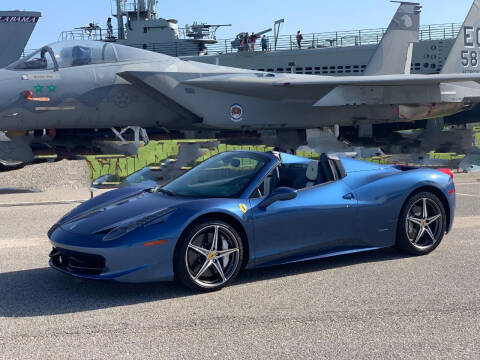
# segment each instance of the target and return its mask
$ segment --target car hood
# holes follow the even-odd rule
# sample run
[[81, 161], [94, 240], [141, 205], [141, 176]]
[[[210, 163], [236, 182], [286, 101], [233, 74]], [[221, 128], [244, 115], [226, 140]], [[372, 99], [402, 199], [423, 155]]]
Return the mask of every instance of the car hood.
[[93, 234], [99, 232], [107, 231], [117, 226], [131, 222], [145, 217], [166, 209], [173, 209], [182, 203], [195, 201], [195, 199], [169, 196], [165, 194], [152, 192], [148, 189], [136, 188], [129, 188], [130, 191], [114, 190], [108, 193], [109, 197], [105, 196], [104, 200], [95, 198], [86, 202], [81, 206], [60, 220], [57, 225], [66, 231], [81, 234]]

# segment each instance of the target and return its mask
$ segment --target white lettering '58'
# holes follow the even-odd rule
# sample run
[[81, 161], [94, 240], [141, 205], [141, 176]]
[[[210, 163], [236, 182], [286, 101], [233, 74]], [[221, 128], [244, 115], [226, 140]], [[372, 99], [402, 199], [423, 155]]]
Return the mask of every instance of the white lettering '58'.
[[474, 50], [470, 51], [466, 50], [462, 50], [461, 53], [462, 65], [465, 67], [477, 67], [478, 65], [478, 52]]

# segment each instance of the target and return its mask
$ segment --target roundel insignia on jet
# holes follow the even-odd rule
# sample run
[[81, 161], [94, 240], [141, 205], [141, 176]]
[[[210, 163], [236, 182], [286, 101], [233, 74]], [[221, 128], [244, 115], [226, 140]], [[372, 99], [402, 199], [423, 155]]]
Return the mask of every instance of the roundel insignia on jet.
[[403, 25], [407, 28], [409, 28], [413, 26], [413, 21], [411, 17], [412, 16], [407, 15], [403, 15], [401, 19], [403, 23]]
[[125, 108], [129, 106], [130, 100], [129, 94], [125, 91], [120, 91], [120, 92], [116, 94], [114, 100], [116, 105], [121, 108]]
[[241, 105], [237, 104], [233, 104], [230, 109], [230, 113], [231, 119], [232, 121], [237, 122], [241, 121], [243, 118], [243, 109]]

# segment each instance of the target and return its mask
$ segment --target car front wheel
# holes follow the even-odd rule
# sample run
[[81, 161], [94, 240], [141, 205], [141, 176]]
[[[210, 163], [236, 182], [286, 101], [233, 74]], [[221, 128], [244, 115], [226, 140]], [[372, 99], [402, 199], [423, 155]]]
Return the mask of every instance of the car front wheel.
[[175, 255], [174, 263], [175, 275], [180, 282], [191, 289], [199, 291], [211, 291], [218, 290], [232, 282], [235, 278], [240, 270], [243, 259], [243, 245], [242, 240], [238, 233], [232, 226], [225, 222], [221, 221], [209, 220], [196, 225], [185, 234], [181, 239]]
[[417, 255], [424, 255], [430, 253], [439, 245], [442, 240], [446, 230], [446, 213], [442, 201], [435, 195], [429, 192], [423, 192], [414, 195], [408, 199], [401, 212], [398, 224], [397, 237], [396, 246], [401, 250], [410, 254]]

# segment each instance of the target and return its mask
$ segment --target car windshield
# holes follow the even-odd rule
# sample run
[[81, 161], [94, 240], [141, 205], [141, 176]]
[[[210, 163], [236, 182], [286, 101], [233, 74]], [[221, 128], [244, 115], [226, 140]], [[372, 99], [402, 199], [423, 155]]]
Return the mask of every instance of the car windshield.
[[161, 189], [162, 190], [174, 195], [198, 198], [234, 198], [240, 196], [241, 194], [258, 174], [271, 160], [268, 156], [257, 153], [238, 152], [232, 153], [227, 152], [208, 159], [190, 171], [178, 178]]

